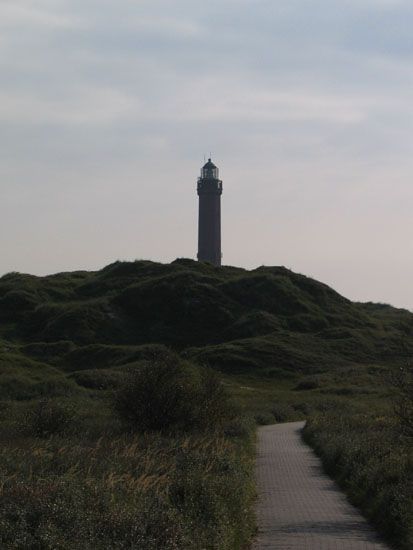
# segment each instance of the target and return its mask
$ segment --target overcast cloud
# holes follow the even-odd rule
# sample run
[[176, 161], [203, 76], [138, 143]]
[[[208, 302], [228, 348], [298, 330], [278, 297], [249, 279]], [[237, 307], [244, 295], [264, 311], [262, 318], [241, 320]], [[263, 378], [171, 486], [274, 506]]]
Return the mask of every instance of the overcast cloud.
[[196, 255], [197, 217], [196, 179], [204, 157], [211, 151], [224, 179], [223, 212], [223, 262], [242, 266], [283, 265], [328, 283], [350, 299], [379, 301], [413, 309], [413, 215], [413, 40], [413, 4], [405, 0], [73, 0], [0, 0], [0, 274], [14, 270], [42, 274], [66, 270], [99, 268], [116, 259], [146, 258], [164, 261]]

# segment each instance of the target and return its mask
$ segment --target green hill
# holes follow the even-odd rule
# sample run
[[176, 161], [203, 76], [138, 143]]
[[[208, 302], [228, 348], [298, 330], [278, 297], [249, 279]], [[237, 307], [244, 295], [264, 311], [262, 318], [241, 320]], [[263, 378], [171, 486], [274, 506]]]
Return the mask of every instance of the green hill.
[[[232, 267], [218, 268], [188, 260], [179, 260], [167, 265], [147, 261], [117, 262], [97, 272], [73, 272], [42, 277], [13, 273], [0, 277], [0, 439], [5, 450], [0, 456], [2, 496], [0, 500], [1, 548], [111, 548], [115, 547], [176, 548], [244, 548], [254, 529], [253, 426], [307, 418], [307, 436], [350, 496], [402, 548], [411, 548], [411, 492], [406, 488], [411, 478], [411, 441], [405, 439], [396, 413], [397, 392], [391, 381], [398, 378], [413, 350], [413, 313], [386, 305], [352, 303], [325, 285], [281, 267], [263, 267], [250, 271]], [[179, 432], [134, 434], [131, 425], [125, 425], [113, 402], [127, 390], [129, 404], [156, 407], [185, 387], [184, 380], [201, 389], [193, 401], [194, 391], [187, 393], [192, 408], [184, 409], [198, 429]], [[131, 383], [156, 373], [160, 366], [179, 367], [188, 377], [145, 385], [146, 400]], [[215, 410], [233, 411], [221, 426], [213, 422]], [[209, 365], [222, 372], [216, 379], [195, 364]], [[200, 429], [202, 417], [209, 421]]]
[[[324, 284], [281, 267], [261, 267], [252, 271], [231, 267], [217, 268], [185, 259], [180, 259], [166, 265], [148, 261], [116, 262], [99, 271], [64, 273], [43, 277], [11, 273], [0, 278], [0, 361], [3, 387], [13, 388], [13, 378], [20, 372], [21, 384], [19, 391], [28, 396], [38, 391], [40, 374], [47, 366], [50, 382], [58, 392], [60, 386], [75, 388], [77, 382], [87, 387], [96, 384], [109, 384], [117, 375], [107, 370], [140, 361], [162, 346], [172, 347], [185, 356], [228, 373], [247, 373], [262, 376], [282, 377], [291, 372], [314, 373], [346, 364], [387, 362], [400, 356], [413, 346], [409, 336], [413, 327], [413, 313], [386, 305], [352, 303]], [[59, 381], [61, 371], [74, 374]]]

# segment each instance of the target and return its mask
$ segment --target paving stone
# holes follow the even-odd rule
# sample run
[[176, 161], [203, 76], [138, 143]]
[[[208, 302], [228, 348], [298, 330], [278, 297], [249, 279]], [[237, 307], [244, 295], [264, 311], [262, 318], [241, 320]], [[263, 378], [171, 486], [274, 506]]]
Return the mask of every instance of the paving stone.
[[321, 462], [311, 449], [302, 441], [300, 433], [304, 425], [303, 421], [263, 427], [259, 431], [258, 450], [256, 471], [259, 496], [257, 504], [257, 514], [259, 529], [257, 538], [252, 550], [389, 550], [356, 508], [351, 505], [337, 485], [323, 471]]

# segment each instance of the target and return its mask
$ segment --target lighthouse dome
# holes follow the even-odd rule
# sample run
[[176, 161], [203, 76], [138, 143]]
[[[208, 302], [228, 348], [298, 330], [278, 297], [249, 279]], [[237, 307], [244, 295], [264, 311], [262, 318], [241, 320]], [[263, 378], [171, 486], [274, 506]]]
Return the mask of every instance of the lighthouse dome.
[[217, 167], [212, 161], [209, 157], [208, 161], [203, 167], [201, 171], [201, 178], [204, 179], [218, 179], [219, 175], [219, 171]]

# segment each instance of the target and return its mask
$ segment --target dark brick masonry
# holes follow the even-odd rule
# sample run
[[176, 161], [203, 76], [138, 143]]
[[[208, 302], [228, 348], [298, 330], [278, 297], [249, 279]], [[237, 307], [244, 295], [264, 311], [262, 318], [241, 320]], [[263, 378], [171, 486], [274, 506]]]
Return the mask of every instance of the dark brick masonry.
[[222, 257], [221, 250], [221, 207], [222, 181], [218, 179], [219, 175], [218, 169], [210, 158], [201, 171], [201, 176], [198, 180], [197, 190], [199, 197], [199, 215], [198, 238], [198, 260], [208, 262], [216, 266], [220, 266]]

